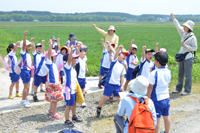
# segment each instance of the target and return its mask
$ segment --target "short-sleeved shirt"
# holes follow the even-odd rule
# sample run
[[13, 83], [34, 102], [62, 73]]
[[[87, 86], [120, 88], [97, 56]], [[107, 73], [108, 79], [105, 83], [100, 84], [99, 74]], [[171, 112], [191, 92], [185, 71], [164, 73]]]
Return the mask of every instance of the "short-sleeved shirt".
[[[105, 48], [103, 51], [103, 58], [102, 63], [102, 67], [107, 68], [108, 68], [109, 70], [111, 61], [110, 58], [109, 53]], [[111, 54], [111, 57], [113, 57], [113, 54]]]
[[11, 65], [10, 73], [13, 73], [14, 71], [15, 64], [17, 63], [17, 59], [15, 51], [14, 53], [13, 50], [8, 54], [9, 59], [8, 57], [9, 61], [10, 66]]
[[34, 61], [35, 73], [36, 74], [40, 76], [42, 76], [42, 77], [47, 75], [47, 69], [45, 63], [45, 54], [41, 53], [37, 53], [36, 50], [33, 54]]
[[[31, 65], [32, 65], [32, 58], [31, 58], [30, 53], [26, 52], [26, 50], [24, 51], [21, 49], [20, 55], [21, 55], [21, 57], [24, 63], [22, 63], [22, 70], [31, 70], [27, 66], [29, 66], [31, 68]], [[24, 64], [24, 63], [26, 63]], [[25, 64], [27, 64], [25, 65]], [[26, 66], [26, 65], [28, 65]]]
[[86, 78], [86, 58], [83, 58], [83, 59], [79, 57], [77, 60], [76, 64], [77, 78]]
[[129, 55], [128, 57], [127, 55], [126, 63], [127, 61], [128, 68], [130, 68], [134, 69], [136, 66], [137, 65], [133, 65], [132, 62], [136, 63], [137, 61], [138, 63], [138, 59], [136, 55]]
[[113, 59], [110, 66], [110, 70], [106, 79], [106, 82], [113, 85], [117, 85], [121, 86], [121, 76], [127, 73], [126, 72], [124, 65], [122, 65], [124, 64], [117, 59], [119, 58], [114, 59], [116, 60]]
[[[72, 45], [76, 45], [76, 41], [77, 43], [76, 39], [74, 42], [70, 41], [70, 47]], [[66, 43], [66, 46], [68, 46], [68, 40]]]
[[164, 67], [160, 67], [162, 68], [157, 68], [151, 72], [148, 79], [149, 79], [149, 83], [152, 85], [154, 85], [153, 88], [152, 94], [151, 95], [151, 99], [154, 101], [158, 101], [163, 100], [169, 98], [169, 89], [168, 87], [171, 80], [171, 72], [168, 68]]
[[59, 74], [56, 64], [52, 62], [52, 61], [47, 58], [46, 65], [48, 69], [48, 74], [47, 81], [51, 83], [59, 83]]
[[[64, 64], [63, 60], [63, 56], [65, 56], [60, 52], [57, 57], [55, 63], [57, 67], [58, 69], [59, 67], [59, 66]], [[60, 69], [63, 70], [63, 67]]]
[[[146, 58], [144, 58], [144, 60], [142, 60], [142, 58], [141, 58], [141, 63], [144, 63], [143, 66], [140, 68], [140, 71], [138, 72], [138, 75], [136, 76], [142, 75], [148, 79], [150, 73], [150, 71], [153, 66], [153, 64], [152, 61], [148, 61], [148, 60], [146, 60]], [[145, 63], [144, 62], [145, 62]], [[140, 65], [141, 65], [141, 64]]]
[[[66, 86], [70, 88], [71, 90], [71, 94], [75, 94], [76, 93], [75, 89], [77, 80], [76, 77], [77, 73], [76, 75], [76, 71], [75, 68], [71, 66], [71, 63], [69, 66], [68, 62], [67, 62], [64, 67], [65, 72], [66, 76]], [[65, 91], [64, 92], [65, 94]]]

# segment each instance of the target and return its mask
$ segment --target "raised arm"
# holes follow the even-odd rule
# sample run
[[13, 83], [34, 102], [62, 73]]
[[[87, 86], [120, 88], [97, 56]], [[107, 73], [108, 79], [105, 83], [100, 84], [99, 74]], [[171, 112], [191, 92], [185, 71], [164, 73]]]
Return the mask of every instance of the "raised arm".
[[76, 48], [76, 53], [77, 55], [81, 52], [80, 51], [81, 44], [78, 44]]
[[108, 33], [103, 30], [99, 28], [94, 24], [93, 25], [93, 26], [97, 31], [105, 36], [105, 35]]
[[67, 46], [69, 50], [70, 47], [70, 40], [67, 41], [68, 45]]
[[26, 37], [28, 33], [27, 29], [25, 32], [24, 30], [24, 34], [23, 43], [22, 50], [25, 51], [26, 45]]
[[178, 20], [176, 20], [173, 13], [170, 14], [170, 15], [177, 30], [180, 36], [182, 36], [184, 32], [183, 27], [179, 24]]
[[17, 47], [20, 43], [20, 41], [18, 41], [14, 46], [13, 52], [16, 53], [17, 49]]
[[104, 39], [101, 39], [102, 45], [103, 46], [103, 50], [105, 50], [106, 49], [104, 41]]
[[50, 38], [49, 43], [50, 45], [48, 51], [48, 59], [51, 60], [51, 55], [52, 47], [53, 43], [52, 45], [52, 40]]
[[135, 41], [136, 40], [132, 39], [130, 44], [128, 52], [129, 51], [130, 53], [132, 49], [132, 45]]
[[142, 60], [144, 60], [146, 53], [145, 54], [146, 46], [143, 46], [142, 49], [143, 49], [142, 54]]
[[34, 38], [31, 38], [31, 41], [33, 49], [33, 53], [35, 53], [36, 50], [34, 42]]
[[115, 54], [114, 59], [115, 61], [119, 55], [120, 51], [124, 48], [123, 45], [120, 45]]
[[71, 49], [70, 53], [68, 57], [68, 62], [67, 60], [69, 67], [71, 65], [72, 61], [73, 48], [73, 45], [71, 45], [70, 49], [71, 47]]
[[107, 42], [106, 42], [109, 48], [110, 48], [113, 53], [115, 53], [115, 50], [114, 49], [109, 42], [108, 40]]
[[158, 47], [159, 43], [156, 43], [155, 46], [155, 52], [158, 52]]
[[41, 40], [42, 46], [42, 53], [44, 54], [45, 53], [45, 49], [44, 46], [45, 40]]
[[58, 52], [60, 49], [60, 41], [59, 43], [60, 39], [59, 37], [57, 40], [58, 48]]

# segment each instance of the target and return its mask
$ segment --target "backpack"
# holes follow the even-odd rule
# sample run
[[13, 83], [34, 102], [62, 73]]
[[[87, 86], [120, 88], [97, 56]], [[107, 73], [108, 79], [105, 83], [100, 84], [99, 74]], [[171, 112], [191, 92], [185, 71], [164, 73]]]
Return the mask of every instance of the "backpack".
[[7, 63], [9, 62], [9, 56], [7, 54], [4, 58], [4, 63], [3, 61], [4, 68], [8, 71], [12, 70], [11, 69], [11, 65], [14, 58], [14, 56], [12, 60], [11, 59], [11, 64]]
[[20, 75], [21, 71], [22, 63], [22, 58], [20, 58], [17, 62], [14, 68], [15, 73], [19, 75]]
[[[154, 133], [155, 131], [155, 129], [153, 117], [151, 112], [148, 106], [148, 104], [149, 98], [144, 99], [145, 98], [141, 98], [140, 101], [136, 98], [131, 96], [130, 96], [136, 103], [136, 104], [131, 114], [131, 115], [128, 125], [128, 133]], [[143, 100], [144, 102], [145, 103], [140, 102]]]
[[144, 64], [146, 61], [146, 59], [144, 62], [136, 66], [132, 72], [133, 77], [136, 78], [138, 73], [139, 73], [139, 72], [141, 68]]

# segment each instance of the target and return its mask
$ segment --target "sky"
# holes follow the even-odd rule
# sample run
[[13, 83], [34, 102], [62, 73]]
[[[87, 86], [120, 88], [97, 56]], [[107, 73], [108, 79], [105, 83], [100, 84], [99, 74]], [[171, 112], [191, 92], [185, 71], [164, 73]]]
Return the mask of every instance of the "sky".
[[1, 5], [0, 10], [1, 11], [25, 11], [29, 10], [34, 11], [49, 11], [53, 13], [73, 13], [100, 12], [117, 12], [128, 13], [133, 15], [150, 14], [163, 14], [167, 15], [173, 12], [175, 14], [200, 14], [200, 0], [0, 0]]

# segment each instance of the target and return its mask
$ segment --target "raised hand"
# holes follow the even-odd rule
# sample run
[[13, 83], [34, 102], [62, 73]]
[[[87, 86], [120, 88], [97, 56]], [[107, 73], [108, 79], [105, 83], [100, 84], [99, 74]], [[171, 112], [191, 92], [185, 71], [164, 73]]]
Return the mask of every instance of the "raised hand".
[[131, 43], [134, 43], [136, 41], [133, 39], [132, 38]]
[[174, 14], [172, 12], [170, 15], [172, 19], [175, 19]]
[[104, 39], [101, 39], [101, 42], [104, 42]]
[[60, 38], [57, 38], [57, 42], [61, 41], [60, 40]]
[[142, 49], [145, 50], [146, 50], [146, 46], [143, 46]]
[[160, 44], [158, 43], [154, 44], [156, 45], [156, 47]]
[[34, 40], [34, 38], [31, 38], [31, 42], [35, 41]]
[[97, 25], [93, 24], [93, 27], [96, 28], [96, 26]]
[[27, 35], [28, 33], [27, 29], [25, 32], [24, 30], [24, 34]]
[[16, 45], [20, 44], [20, 41], [17, 41]]
[[120, 45], [119, 48], [121, 50], [125, 47], [122, 45]]
[[45, 42], [45, 40], [41, 40], [42, 44], [46, 43]]

